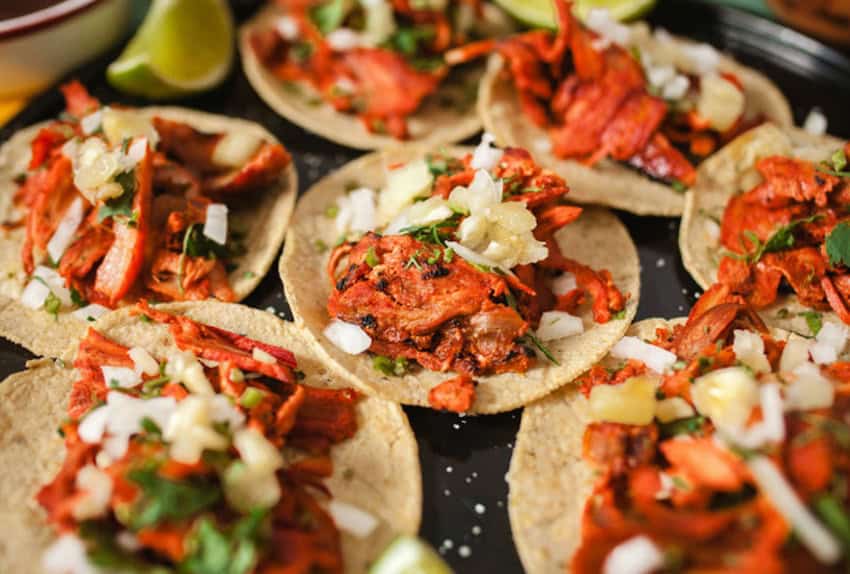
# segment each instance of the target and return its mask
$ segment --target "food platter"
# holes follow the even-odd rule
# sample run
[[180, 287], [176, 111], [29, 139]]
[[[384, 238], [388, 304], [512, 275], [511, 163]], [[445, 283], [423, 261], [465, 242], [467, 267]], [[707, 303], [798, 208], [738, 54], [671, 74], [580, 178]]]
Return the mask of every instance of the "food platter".
[[[522, 572], [513, 543], [507, 513], [507, 483], [505, 479], [520, 418], [520, 411], [477, 417], [441, 413], [414, 407], [405, 407], [419, 444], [424, 494], [422, 534], [458, 572]], [[797, 123], [801, 124], [811, 109], [817, 106], [829, 120], [830, 134], [850, 139], [850, 117], [845, 104], [850, 98], [850, 59], [841, 52], [763, 18], [701, 2], [666, 2], [661, 2], [649, 22], [683, 36], [713, 44], [774, 80], [788, 97]], [[180, 103], [190, 107], [258, 122], [287, 144], [299, 171], [301, 193], [330, 171], [359, 156], [359, 152], [324, 141], [279, 117], [254, 92], [241, 70], [236, 68], [224, 84], [210, 92]], [[636, 319], [685, 315], [700, 290], [683, 267], [677, 248], [678, 220], [618, 213], [638, 248], [642, 269], [642, 298]], [[0, 141], [5, 141], [17, 130], [57, 114], [63, 107], [60, 91], [52, 89], [34, 99], [30, 105], [0, 131]], [[244, 303], [291, 320], [279, 277], [272, 270]], [[143, 103], [117, 93], [104, 82], [104, 70], [114, 53], [71, 74], [89, 87], [94, 97], [135, 106]], [[4, 340], [0, 344], [0, 374], [4, 377], [22, 368], [31, 355]]]

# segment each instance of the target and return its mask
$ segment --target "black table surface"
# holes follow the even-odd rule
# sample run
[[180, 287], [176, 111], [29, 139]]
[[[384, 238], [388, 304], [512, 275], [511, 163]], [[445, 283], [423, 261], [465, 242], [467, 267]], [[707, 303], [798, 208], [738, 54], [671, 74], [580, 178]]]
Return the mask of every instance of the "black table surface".
[[[507, 513], [508, 486], [505, 480], [522, 411], [489, 416], [465, 417], [417, 408], [405, 408], [418, 439], [423, 477], [424, 499], [421, 535], [437, 548], [458, 573], [498, 572], [506, 574], [523, 571], [513, 545]], [[710, 43], [766, 74], [778, 84], [791, 102], [797, 122], [801, 123], [812, 108], [819, 107], [829, 120], [829, 132], [850, 139], [850, 60], [839, 52], [794, 31], [757, 16], [696, 1], [662, 0], [649, 19], [653, 25], [661, 26], [674, 33]], [[318, 179], [361, 153], [320, 140], [276, 115], [254, 92], [237, 65], [220, 88], [178, 104], [256, 121], [272, 131], [292, 152], [298, 167], [302, 192]], [[677, 248], [678, 220], [635, 216], [618, 212], [638, 247], [642, 268], [642, 295], [637, 318], [681, 316], [687, 312], [700, 291], [684, 269]], [[29, 106], [0, 131], [0, 141], [4, 141], [19, 128], [55, 115], [64, 107], [57, 89], [51, 89], [33, 100]], [[141, 105], [145, 103], [116, 93], [104, 81], [104, 68], [117, 54], [111, 54], [76, 71], [71, 75], [82, 80], [101, 101]], [[282, 318], [291, 318], [279, 278], [273, 269], [245, 303], [261, 309], [273, 308]], [[22, 369], [32, 355], [10, 343], [0, 339], [0, 377]], [[237, 17], [244, 17], [250, 2], [237, 1]]]

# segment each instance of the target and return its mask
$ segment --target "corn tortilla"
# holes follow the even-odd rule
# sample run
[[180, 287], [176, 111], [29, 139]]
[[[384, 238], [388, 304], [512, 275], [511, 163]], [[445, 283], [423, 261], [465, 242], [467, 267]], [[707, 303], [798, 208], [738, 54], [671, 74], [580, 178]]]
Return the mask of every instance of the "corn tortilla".
[[[324, 270], [329, 254], [323, 247], [336, 243], [337, 234], [333, 219], [327, 217], [324, 211], [346, 192], [346, 185], [354, 183], [378, 190], [384, 185], [384, 165], [422, 158], [427, 148], [408, 146], [404, 148], [373, 153], [352, 162], [318, 182], [299, 201], [279, 266], [287, 298], [297, 323], [311, 335], [319, 354], [333, 368], [351, 376], [364, 391], [404, 404], [428, 406], [428, 390], [454, 375], [416, 369], [400, 377], [390, 377], [375, 371], [370, 354], [348, 355], [329, 342], [322, 333], [330, 320], [325, 307], [332, 288]], [[511, 373], [478, 377], [477, 396], [471, 413], [493, 413], [511, 410], [539, 398], [570, 381], [594, 364], [622, 337], [636, 312], [640, 288], [640, 268], [636, 250], [625, 228], [613, 214], [601, 208], [587, 208], [577, 221], [566, 226], [556, 237], [566, 255], [596, 269], [609, 269], [619, 290], [631, 295], [622, 318], [603, 324], [594, 324], [588, 305], [582, 306], [580, 315], [586, 329], [582, 334], [546, 343], [561, 365], [555, 365], [542, 358], [525, 374]], [[471, 151], [465, 148], [449, 148], [449, 153], [458, 157]]]
[[[400, 145], [400, 141], [392, 136], [369, 132], [358, 117], [353, 114], [339, 112], [322, 100], [319, 94], [304, 82], [286, 84], [264, 67], [252, 50], [249, 40], [255, 30], [269, 28], [282, 13], [272, 4], [263, 9], [239, 30], [239, 45], [243, 68], [250, 83], [262, 99], [280, 115], [304, 129], [338, 144], [357, 149], [372, 150]], [[411, 142], [420, 143], [454, 143], [470, 137], [481, 130], [481, 122], [474, 111], [474, 99], [470, 102], [466, 91], [473, 90], [483, 72], [483, 66], [472, 66], [454, 71], [440, 87], [437, 93], [426, 99], [415, 113], [408, 118]], [[442, 98], [456, 103], [452, 107], [441, 105]]]
[[[760, 181], [760, 176], [755, 172], [754, 165], [760, 159], [773, 155], [786, 155], [814, 161], [826, 160], [844, 144], [840, 140], [827, 136], [814, 136], [800, 129], [764, 124], [740, 136], [706, 161], [698, 171], [697, 184], [686, 195], [685, 208], [680, 226], [679, 245], [684, 265], [693, 278], [705, 290], [715, 282], [718, 268], [723, 255], [723, 248], [720, 242], [719, 227], [726, 205], [732, 196], [750, 189]], [[780, 294], [775, 303], [759, 313], [769, 325], [804, 334], [811, 333], [804, 314], [812, 309], [800, 304], [795, 295]], [[823, 314], [838, 319], [833, 312]]]
[[[576, 161], [557, 158], [552, 152], [549, 137], [546, 131], [534, 125], [522, 110], [511, 80], [502, 73], [503, 59], [497, 55], [491, 58], [484, 78], [479, 86], [478, 112], [487, 131], [493, 134], [499, 144], [522, 147], [531, 150], [543, 166], [555, 171], [570, 183], [572, 199], [578, 203], [598, 204], [642, 215], [667, 216], [680, 216], [684, 208], [684, 195], [668, 185], [654, 181], [636, 171], [609, 159], [604, 160], [591, 168]], [[793, 125], [793, 119], [789, 104], [779, 89], [768, 79], [757, 71], [743, 66], [726, 56], [720, 57], [719, 71], [734, 73], [741, 81], [745, 90], [747, 116], [762, 114], [769, 120], [783, 126]], [[651, 54], [656, 50], [669, 50], [646, 31], [645, 25], [637, 24], [643, 32], [634, 34], [638, 49]], [[674, 49], [692, 43], [685, 39], [671, 38]], [[676, 64], [688, 72], [689, 60], [683, 59]]]
[[[57, 356], [69, 342], [82, 336], [88, 323], [72, 316], [70, 310], [64, 310], [55, 317], [42, 310], [34, 310], [20, 304], [20, 296], [27, 282], [21, 261], [21, 252], [26, 229], [20, 227], [10, 231], [0, 232], [0, 335], [41, 356]], [[294, 164], [290, 164], [278, 183], [247, 199], [238, 208], [230, 209], [230, 229], [244, 230], [246, 252], [232, 260], [236, 267], [229, 272], [229, 281], [237, 300], [242, 300], [258, 285], [277, 257], [295, 201], [298, 183]], [[15, 221], [20, 217], [11, 201], [18, 185], [13, 180], [25, 168], [29, 158], [29, 145], [44, 123], [26, 128], [17, 133], [0, 148], [0, 221]], [[226, 132], [237, 131], [253, 134], [269, 142], [277, 142], [273, 135], [256, 123], [175, 107], [151, 107], [138, 110], [147, 117], [159, 116], [172, 120], [185, 122], [204, 132]]]
[[[76, 373], [47, 359], [29, 363], [27, 371], [13, 375], [0, 384], [0, 466], [3, 470], [0, 481], [0, 527], [5, 533], [0, 542], [0, 572], [37, 572], [40, 556], [53, 538], [53, 531], [44, 523], [44, 513], [33, 498], [41, 486], [51, 479], [62, 464], [64, 447], [56, 429], [65, 417], [67, 401]], [[368, 537], [361, 540], [341, 531], [346, 572], [365, 572], [369, 564], [398, 533], [416, 534], [421, 514], [422, 494], [417, 445], [404, 413], [399, 406], [380, 399], [365, 397], [357, 405], [359, 429], [353, 438], [332, 448], [334, 474], [326, 483], [336, 499], [350, 503], [380, 518], [380, 526]], [[328, 370], [311, 349], [303, 334], [292, 324], [281, 321], [269, 313], [233, 304], [208, 302], [164, 304], [156, 308], [167, 312], [183, 314], [199, 321], [244, 334], [262, 341], [288, 348], [297, 356], [299, 369], [306, 373], [306, 384], [325, 387], [349, 386], [347, 382]], [[159, 359], [174, 347], [166, 325], [143, 322], [126, 308], [104, 316], [94, 324], [104, 335], [124, 345], [143, 347]]]

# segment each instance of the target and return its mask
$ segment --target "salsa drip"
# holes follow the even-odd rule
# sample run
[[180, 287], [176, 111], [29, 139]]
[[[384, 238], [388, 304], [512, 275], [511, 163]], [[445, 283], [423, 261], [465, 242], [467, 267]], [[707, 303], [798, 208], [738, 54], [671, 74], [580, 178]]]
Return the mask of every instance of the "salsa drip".
[[[357, 241], [340, 244], [331, 254], [327, 271], [333, 287], [327, 306], [330, 317], [358, 325], [373, 339], [369, 350], [377, 355], [414, 361], [426, 369], [442, 372], [453, 370], [467, 377], [489, 374], [526, 371], [535, 363], [533, 329], [544, 311], [555, 310], [575, 313], [584, 302], [591, 302], [594, 321], [603, 324], [624, 309], [627, 298], [616, 288], [609, 270], [595, 270], [563, 255], [554, 236], [556, 232], [578, 218], [582, 209], [561, 203], [569, 190], [563, 179], [537, 165], [526, 150], [507, 148], [493, 171], [492, 177], [503, 182], [503, 200], [523, 202], [538, 221], [533, 236], [548, 247], [548, 256], [538, 263], [515, 266], [509, 273], [468, 262], [446, 245], [463, 219], [462, 213], [434, 226], [411, 228], [398, 235], [367, 234]], [[445, 198], [458, 186], [470, 186], [477, 171], [471, 167], [471, 153], [458, 160], [435, 155], [430, 160], [446, 167], [434, 181], [430, 195]], [[577, 288], [557, 297], [552, 291], [549, 280], [564, 271], [575, 275]]]
[[[754, 449], [731, 445], [709, 417], [699, 414], [662, 423], [657, 417], [647, 425], [595, 422], [586, 427], [583, 438], [583, 457], [598, 476], [582, 513], [580, 544], [570, 564], [570, 572], [588, 574], [602, 571], [606, 560], [616, 548], [637, 537], [649, 537], [663, 556], [651, 571], [666, 572], [845, 572], [847, 559], [827, 566], [792, 536], [792, 527], [759, 485], [746, 461], [759, 456], [772, 462], [800, 500], [830, 530], [846, 551], [848, 540], [842, 525], [850, 519], [846, 481], [850, 467], [850, 427], [847, 422], [850, 411], [850, 363], [841, 361], [816, 367], [835, 389], [832, 406], [803, 410], [786, 410], [781, 416], [784, 420], [784, 440]], [[670, 372], [662, 375], [656, 392], [658, 400], [679, 397], [694, 406], [694, 380], [718, 370], [743, 365], [733, 348], [733, 334], [742, 329], [759, 335], [770, 371], [757, 373], [758, 385], [776, 383], [786, 342], [773, 339], [761, 321], [743, 300], [703, 298], [693, 310], [686, 324], [657, 330], [655, 345], [673, 352], [679, 360]], [[612, 367], [596, 366], [579, 381], [585, 396], [598, 386], [619, 385], [650, 370], [641, 360], [632, 359]], [[748, 425], [757, 424], [767, 417], [762, 406], [755, 406], [749, 416]]]
[[[91, 302], [111, 308], [149, 296], [161, 301], [206, 299], [212, 296], [223, 301], [235, 300], [228, 276], [233, 259], [245, 251], [234, 231], [222, 245], [206, 237], [203, 232], [209, 205], [216, 203], [233, 206], [253, 199], [255, 193], [277, 181], [292, 159], [280, 144], [262, 141], [254, 153], [240, 167], [223, 167], [215, 161], [216, 146], [227, 136], [222, 133], [203, 133], [182, 122], [155, 116], [149, 123], [159, 140], [156, 146], [149, 138], [127, 137], [119, 147], [124, 155], [136, 142], [146, 146], [136, 164], [114, 176], [109, 185], [119, 185], [118, 195], [99, 200], [83, 193], [75, 184], [75, 166], [67, 151], [69, 145], [85, 146], [93, 140], [100, 140], [103, 153], [113, 152], [101, 130], [86, 134], [83, 121], [109, 112], [78, 83], [72, 82], [62, 87], [67, 107], [61, 118], [40, 130], [31, 145], [31, 158], [14, 198], [14, 205], [25, 214], [21, 220], [3, 223], [6, 230], [25, 227], [25, 238], [21, 256], [24, 271], [31, 276], [39, 264], [54, 268], [79, 308]], [[49, 257], [49, 244], [77, 200], [82, 200], [81, 222], [58, 262]], [[125, 114], [133, 111], [113, 108]]]
[[814, 310], [833, 310], [844, 323], [850, 324], [850, 312], [847, 307], [850, 290], [850, 214], [846, 211], [850, 198], [850, 172], [844, 170], [850, 156], [850, 143], [836, 152], [829, 162], [816, 163], [784, 156], [771, 156], [759, 160], [754, 167], [764, 181], [746, 192], [733, 196], [725, 208], [720, 228], [720, 243], [727, 251], [720, 262], [716, 285], [711, 289], [721, 295], [733, 293], [742, 295], [753, 308], [762, 309], [775, 302], [782, 286], [790, 289], [802, 304]]
[[[572, 13], [572, 2], [556, 0], [559, 32], [535, 30], [500, 40], [485, 41], [453, 50], [446, 58], [453, 63], [467, 61], [493, 51], [499, 53], [506, 62], [505, 74], [515, 85], [520, 103], [527, 119], [548, 132], [553, 154], [560, 158], [578, 160], [590, 167], [609, 157], [630, 166], [650, 177], [678, 187], [691, 187], [696, 177], [694, 165], [739, 134], [760, 122], [745, 121], [743, 114], [727, 129], [719, 133], [694, 109], [682, 109], [652, 92], [638, 52], [608, 41], [583, 25]], [[700, 77], [688, 74], [691, 95], [700, 89]], [[722, 73], [723, 77], [743, 92], [742, 84], [732, 73]]]
[[[67, 418], [59, 430], [65, 440], [66, 456], [61, 470], [36, 496], [57, 534], [75, 533], [83, 540], [91, 563], [121, 570], [160, 567], [165, 571], [196, 572], [280, 573], [343, 572], [340, 535], [332, 518], [318, 500], [331, 498], [324, 481], [334, 472], [329, 449], [357, 432], [356, 391], [349, 389], [322, 389], [300, 384], [294, 356], [288, 350], [156, 309], [143, 302], [135, 309], [140, 320], [167, 324], [176, 347], [206, 362], [203, 371], [217, 397], [229, 397], [227, 403], [244, 415], [244, 424], [237, 429], [218, 422], [212, 431], [228, 437], [246, 429], [260, 433], [277, 451], [285, 446], [301, 450], [302, 456], [275, 471], [273, 478], [280, 490], [279, 500], [271, 507], [239, 508], [227, 488], [228, 480], [250, 462], [236, 440], [227, 448], [206, 449], [194, 464], [176, 460], [162, 429], [150, 418], [142, 419], [140, 431], [131, 436], [123, 457], [103, 460], [107, 436], [100, 445], [81, 438], [83, 424], [114, 398], [111, 393], [150, 401], [170, 397], [179, 405], [198, 396], [168, 376], [167, 362], [160, 363], [160, 375], [145, 375], [137, 386], [120, 388], [104, 379], [103, 365], [134, 367], [131, 351], [91, 327], [80, 345], [74, 365], [80, 375], [72, 389]], [[108, 476], [113, 485], [106, 508], [97, 516], [80, 517], [80, 508], [92, 494], [80, 483], [82, 474], [93, 465]], [[120, 533], [133, 539], [132, 547], [120, 543]], [[255, 348], [273, 358], [257, 359]]]
[[[384, 7], [380, 1], [367, 10], [365, 2], [349, 8], [347, 3], [334, 0], [278, 0], [277, 4], [283, 12], [284, 23], [254, 32], [250, 39], [251, 48], [264, 66], [276, 77], [284, 82], [308, 82], [324, 101], [340, 112], [355, 114], [370, 132], [388, 134], [398, 139], [406, 139], [410, 136], [407, 118], [416, 112], [427, 98], [435, 93], [448, 76], [450, 69], [443, 57], [446, 52], [469, 41], [476, 30], [458, 27], [457, 23], [465, 17], [472, 24], [483, 19], [485, 2], [478, 0], [451, 2], [444, 8], [435, 8], [432, 4], [398, 0], [386, 1], [388, 14], [374, 19], [391, 19], [394, 23], [372, 41], [365, 43], [349, 38], [376, 35], [375, 30], [371, 30], [369, 10], [380, 11]], [[282, 33], [288, 26], [292, 31]]]

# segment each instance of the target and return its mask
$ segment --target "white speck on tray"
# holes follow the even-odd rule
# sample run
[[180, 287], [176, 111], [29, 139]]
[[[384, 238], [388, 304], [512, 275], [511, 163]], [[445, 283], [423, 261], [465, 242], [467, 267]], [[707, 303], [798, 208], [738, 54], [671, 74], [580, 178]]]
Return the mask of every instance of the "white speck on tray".
[[666, 260], [663, 258], [659, 258], [656, 262], [656, 266], [657, 268], [661, 268], [665, 266], [666, 264]]
[[482, 528], [478, 525], [474, 525], [471, 529], [471, 533], [475, 536], [479, 536], [482, 532]]
[[472, 480], [471, 477], [466, 477], [465, 480], [466, 483], [469, 484], [470, 484]]
[[500, 509], [501, 508], [504, 506], [504, 502], [500, 500], [501, 501], [497, 501], [497, 505]]
[[454, 546], [454, 542], [450, 539], [446, 539], [442, 542], [441, 546], [448, 549], [452, 549]]
[[276, 313], [276, 309], [272, 306], [269, 306], [265, 308], [265, 312], [266, 311], [270, 313]]
[[445, 469], [446, 472], [448, 473], [452, 473], [453, 471], [453, 467], [451, 466], [447, 466]]
[[474, 478], [477, 478], [478, 477], [478, 473], [474, 471], [473, 471], [471, 476]]
[[457, 423], [453, 423], [452, 426], [455, 430], [458, 430], [460, 427], [461, 426]]
[[474, 511], [478, 514], [480, 515], [486, 513], [486, 508], [484, 504], [479, 503], [474, 506]]
[[458, 548], [458, 555], [463, 558], [468, 558], [471, 554], [471, 550], [468, 545], [463, 545]]
[[451, 495], [451, 491], [449, 489], [445, 489], [444, 491], [444, 495], [446, 496], [450, 496]]

